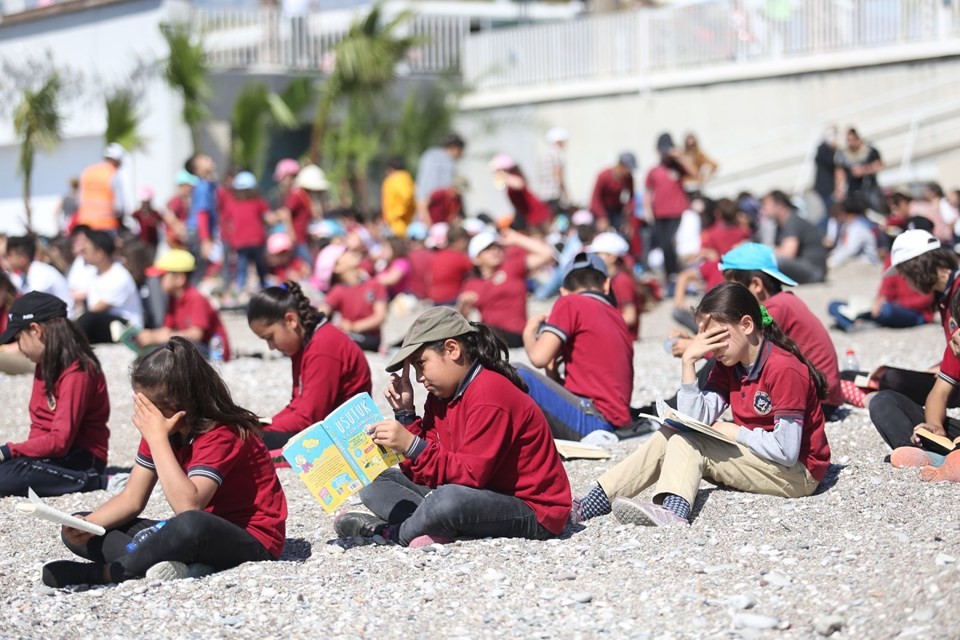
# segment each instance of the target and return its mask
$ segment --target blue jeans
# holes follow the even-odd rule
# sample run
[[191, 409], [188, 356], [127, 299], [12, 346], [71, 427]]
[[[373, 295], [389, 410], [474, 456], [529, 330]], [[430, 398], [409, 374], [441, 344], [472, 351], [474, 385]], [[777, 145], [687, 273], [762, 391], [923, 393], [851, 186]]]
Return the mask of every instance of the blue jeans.
[[246, 287], [249, 269], [249, 265], [252, 261], [255, 265], [261, 289], [265, 286], [265, 281], [267, 273], [267, 268], [263, 246], [255, 246], [253, 247], [242, 247], [236, 249], [237, 260], [236, 267], [236, 286], [239, 291], [243, 291]]
[[599, 430], [613, 432], [613, 427], [599, 412], [590, 399], [579, 397], [565, 389], [562, 385], [542, 375], [521, 363], [514, 366], [528, 387], [530, 396], [543, 412], [555, 438], [578, 441], [591, 432]]
[[[856, 319], [870, 320], [884, 327], [891, 328], [907, 328], [922, 325], [927, 323], [922, 313], [900, 306], [895, 303], [885, 302], [882, 306], [879, 315], [873, 317], [871, 313], [860, 314]], [[851, 320], [839, 312], [839, 308], [846, 303], [839, 301], [832, 301], [828, 307], [828, 311], [840, 329], [847, 331], [854, 325], [855, 320]]]

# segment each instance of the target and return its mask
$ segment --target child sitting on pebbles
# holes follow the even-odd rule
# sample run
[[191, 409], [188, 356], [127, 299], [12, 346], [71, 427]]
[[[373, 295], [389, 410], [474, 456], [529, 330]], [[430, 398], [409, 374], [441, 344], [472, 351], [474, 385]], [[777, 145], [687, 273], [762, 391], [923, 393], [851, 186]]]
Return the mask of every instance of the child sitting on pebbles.
[[[421, 315], [408, 331], [400, 350], [386, 369], [392, 373], [402, 368], [402, 375], [394, 375], [385, 394], [397, 417], [374, 424], [369, 430], [373, 441], [407, 456], [400, 470], [390, 468], [359, 493], [364, 504], [376, 515], [350, 511], [337, 518], [333, 526], [340, 537], [371, 537], [379, 535], [405, 546], [420, 547], [461, 538], [510, 537], [543, 540], [561, 534], [570, 509], [571, 489], [544, 416], [527, 394], [526, 386], [508, 362], [506, 345], [485, 325], [471, 322], [452, 309], [437, 306]], [[423, 418], [416, 417], [409, 371], [411, 366], [428, 392]]]
[[[635, 452], [601, 477], [597, 486], [584, 497], [575, 500], [570, 521], [577, 522], [612, 512], [621, 522], [652, 526], [689, 525], [689, 516], [702, 478], [739, 490], [791, 498], [811, 495], [825, 476], [831, 458], [820, 401], [825, 393], [825, 376], [810, 365], [793, 342], [784, 335], [749, 290], [738, 283], [723, 283], [704, 296], [696, 313], [699, 331], [683, 355], [681, 387], [677, 400], [679, 412], [712, 426], [735, 444], [697, 432], [681, 432], [665, 425]], [[714, 352], [717, 363], [703, 388], [698, 388], [694, 363], [708, 352]], [[642, 503], [632, 498], [657, 482], [653, 503]], [[729, 405], [735, 422], [716, 422]]]
[[[142, 359], [133, 372], [134, 406], [133, 422], [142, 436], [135, 463], [125, 488], [92, 513], [77, 515], [108, 530], [102, 538], [65, 526], [62, 539], [70, 551], [92, 562], [56, 561], [43, 566], [42, 583], [59, 589], [70, 585], [117, 583], [135, 578], [170, 579], [197, 576], [237, 566], [245, 562], [278, 559], [284, 547], [287, 510], [285, 496], [266, 447], [258, 436], [261, 429], [257, 416], [234, 403], [225, 383], [188, 339], [177, 337]], [[174, 516], [159, 522], [140, 518], [158, 481]]]

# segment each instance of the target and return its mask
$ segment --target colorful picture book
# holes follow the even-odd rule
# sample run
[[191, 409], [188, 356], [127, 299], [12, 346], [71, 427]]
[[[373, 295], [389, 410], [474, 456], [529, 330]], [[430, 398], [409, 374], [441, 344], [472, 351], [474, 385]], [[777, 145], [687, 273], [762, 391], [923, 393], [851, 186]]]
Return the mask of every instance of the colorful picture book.
[[366, 430], [384, 418], [368, 393], [362, 393], [353, 397], [335, 410], [326, 418], [294, 436], [283, 449], [283, 455], [326, 512], [332, 514], [351, 496], [374, 480], [382, 471], [403, 461], [402, 456], [373, 442]]

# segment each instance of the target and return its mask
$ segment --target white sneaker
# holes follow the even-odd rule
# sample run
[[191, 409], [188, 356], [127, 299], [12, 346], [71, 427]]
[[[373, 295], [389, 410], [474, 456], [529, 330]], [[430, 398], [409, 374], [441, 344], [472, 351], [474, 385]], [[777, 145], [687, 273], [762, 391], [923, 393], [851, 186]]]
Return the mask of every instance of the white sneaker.
[[197, 578], [209, 575], [215, 572], [214, 568], [204, 564], [198, 563], [187, 564], [182, 562], [174, 561], [162, 561], [150, 567], [146, 572], [145, 577], [150, 580], [168, 581], [189, 578]]

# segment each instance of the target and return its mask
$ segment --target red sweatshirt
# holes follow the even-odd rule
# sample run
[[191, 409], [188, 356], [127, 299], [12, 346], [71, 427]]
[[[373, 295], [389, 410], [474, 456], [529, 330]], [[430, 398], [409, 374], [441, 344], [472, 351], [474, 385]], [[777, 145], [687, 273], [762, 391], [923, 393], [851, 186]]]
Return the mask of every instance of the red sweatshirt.
[[77, 449], [86, 451], [106, 463], [108, 452], [109, 430], [107, 426], [110, 410], [106, 381], [102, 372], [87, 374], [80, 367], [78, 362], [74, 362], [64, 371], [56, 382], [52, 396], [47, 396], [41, 366], [37, 365], [29, 407], [31, 426], [27, 440], [19, 443], [6, 443], [12, 457], [60, 458]]
[[567, 521], [571, 505], [571, 488], [544, 415], [531, 398], [498, 373], [481, 368], [454, 399], [447, 401], [428, 395], [423, 416], [406, 428], [426, 441], [426, 447], [412, 460], [405, 461], [402, 466], [404, 473], [415, 483], [435, 488], [441, 485], [454, 484], [515, 496], [532, 508], [541, 526], [555, 534], [561, 533]]
[[372, 390], [371, 375], [368, 363], [360, 347], [344, 333], [325, 320], [315, 331], [313, 335], [292, 359], [293, 392], [291, 402], [272, 418], [272, 423], [264, 428], [268, 431], [287, 433], [296, 433], [324, 419], [332, 411], [356, 394]]

